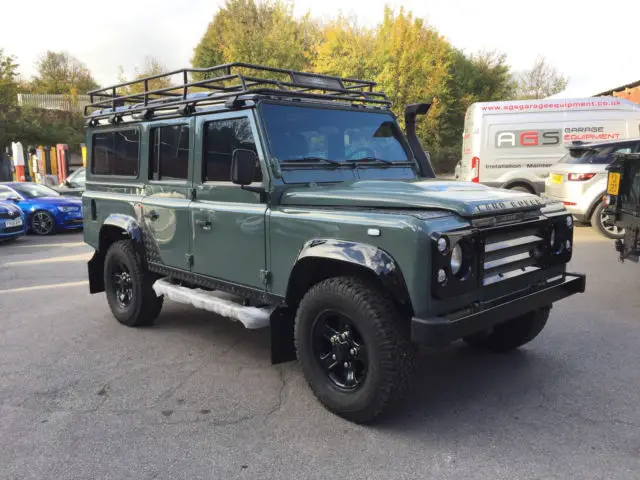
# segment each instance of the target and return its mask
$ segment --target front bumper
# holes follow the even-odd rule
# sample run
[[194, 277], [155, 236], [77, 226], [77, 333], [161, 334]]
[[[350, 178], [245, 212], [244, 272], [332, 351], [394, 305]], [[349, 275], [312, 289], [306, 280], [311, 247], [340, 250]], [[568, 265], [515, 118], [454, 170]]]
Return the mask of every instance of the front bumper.
[[[588, 206], [585, 206], [582, 202], [581, 197], [574, 198], [566, 197], [559, 197], [549, 194], [545, 192], [541, 194], [541, 198], [547, 198], [554, 201], [560, 202], [564, 204], [567, 211], [572, 214], [576, 221], [583, 223], [589, 220], [587, 217], [588, 213]], [[569, 205], [564, 202], [577, 203], [574, 205]]]
[[416, 343], [432, 346], [444, 346], [456, 340], [487, 329], [523, 314], [550, 305], [554, 302], [577, 293], [585, 292], [586, 278], [583, 274], [565, 274], [563, 278], [555, 283], [543, 286], [534, 286], [527, 290], [516, 292], [450, 315], [423, 319], [414, 317], [411, 321], [411, 340]]

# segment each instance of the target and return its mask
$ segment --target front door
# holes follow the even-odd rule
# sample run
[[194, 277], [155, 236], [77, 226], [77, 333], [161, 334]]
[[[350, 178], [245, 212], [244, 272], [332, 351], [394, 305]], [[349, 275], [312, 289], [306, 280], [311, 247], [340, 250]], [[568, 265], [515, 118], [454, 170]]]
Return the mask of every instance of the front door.
[[265, 246], [265, 217], [267, 206], [256, 193], [246, 191], [230, 182], [232, 152], [238, 148], [256, 151], [261, 160], [257, 167], [253, 185], [263, 184], [264, 163], [252, 111], [223, 113], [214, 117], [196, 117], [197, 138], [202, 139], [196, 146], [196, 157], [193, 181], [195, 189], [195, 198], [191, 205], [193, 229], [193, 271], [219, 280], [262, 290], [264, 286], [261, 275], [266, 263]]
[[143, 220], [146, 234], [152, 238], [155, 245], [151, 246], [149, 261], [184, 270], [190, 270], [191, 264], [191, 220], [189, 208], [192, 188], [191, 177], [193, 150], [193, 119], [186, 120], [180, 119], [155, 123], [148, 131], [148, 149], [143, 149], [143, 159], [146, 152], [148, 169], [142, 168], [140, 173], [148, 175], [142, 205]]

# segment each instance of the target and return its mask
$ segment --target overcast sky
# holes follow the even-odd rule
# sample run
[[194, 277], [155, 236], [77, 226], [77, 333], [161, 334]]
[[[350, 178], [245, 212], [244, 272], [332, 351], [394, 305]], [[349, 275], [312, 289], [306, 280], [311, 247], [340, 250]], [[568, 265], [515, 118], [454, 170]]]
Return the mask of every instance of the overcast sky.
[[[526, 4], [512, 0], [365, 0], [295, 0], [295, 12], [300, 15], [310, 11], [313, 16], [327, 19], [341, 11], [346, 14], [356, 14], [361, 24], [372, 25], [381, 20], [385, 4], [397, 7], [402, 5], [424, 18], [455, 46], [469, 52], [481, 50], [498, 50], [507, 54], [509, 63], [517, 70], [529, 68], [538, 54], [543, 55], [560, 71], [571, 78], [566, 96], [590, 95], [640, 79], [637, 26], [640, 19], [640, 0], [620, 0], [612, 4], [569, 0], [540, 0]], [[156, 56], [170, 69], [188, 66], [194, 48], [223, 0], [108, 0], [100, 2], [81, 0], [3, 0], [2, 5], [2, 23], [0, 27], [0, 48], [17, 57], [22, 75], [30, 77], [39, 54], [46, 50], [66, 50], [87, 64], [98, 82], [105, 85], [116, 81], [119, 65], [129, 74], [148, 55]]]

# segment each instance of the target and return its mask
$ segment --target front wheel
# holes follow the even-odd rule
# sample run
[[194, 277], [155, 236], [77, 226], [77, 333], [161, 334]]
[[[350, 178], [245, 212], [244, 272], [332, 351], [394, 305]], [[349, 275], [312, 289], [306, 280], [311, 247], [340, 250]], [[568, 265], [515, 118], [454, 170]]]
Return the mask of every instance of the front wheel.
[[137, 256], [134, 251], [130, 241], [122, 240], [112, 244], [107, 251], [104, 268], [104, 282], [106, 295], [109, 306], [113, 314], [120, 323], [131, 327], [151, 325], [159, 314], [163, 303], [163, 297], [156, 296], [152, 287], [154, 279], [148, 273], [143, 271]]
[[43, 210], [34, 212], [31, 218], [31, 223], [30, 227], [32, 232], [38, 235], [44, 236], [49, 235], [55, 233], [55, 218], [48, 212]]
[[462, 339], [471, 346], [483, 348], [496, 352], [506, 352], [511, 351], [530, 342], [537, 337], [547, 323], [551, 307], [551, 305], [514, 318], [504, 323], [495, 326], [492, 330], [475, 334]]
[[385, 291], [374, 283], [355, 277], [337, 277], [325, 280], [312, 287], [303, 298], [299, 306], [295, 323], [295, 343], [299, 362], [309, 385], [316, 396], [328, 410], [348, 420], [360, 423], [371, 422], [405, 393], [413, 380], [415, 349], [410, 340], [408, 319], [404, 319]]
[[606, 237], [612, 239], [620, 239], [624, 238], [624, 229], [615, 225], [614, 219], [610, 214], [606, 212], [604, 203], [602, 201], [594, 210], [591, 219], [591, 224], [594, 229]]

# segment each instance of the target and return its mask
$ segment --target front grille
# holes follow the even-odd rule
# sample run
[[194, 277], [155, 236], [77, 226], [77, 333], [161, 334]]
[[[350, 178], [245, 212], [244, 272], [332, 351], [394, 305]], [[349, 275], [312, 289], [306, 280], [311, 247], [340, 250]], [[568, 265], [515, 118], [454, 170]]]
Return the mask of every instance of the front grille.
[[2, 231], [2, 233], [15, 233], [23, 231], [23, 225], [17, 225], [19, 226], [9, 227], [5, 227]]
[[0, 219], [14, 219], [20, 216], [20, 214], [18, 211], [14, 211], [10, 213], [6, 212], [0, 212]]
[[534, 254], [535, 249], [545, 240], [540, 226], [531, 227], [508, 231], [487, 232], [484, 239], [484, 252], [482, 282], [484, 286], [493, 284], [514, 277], [533, 272], [539, 269]]

